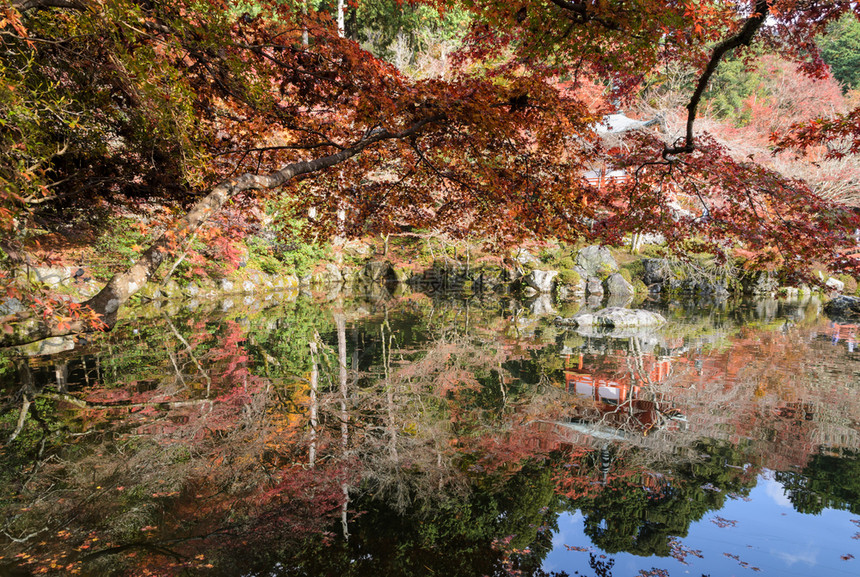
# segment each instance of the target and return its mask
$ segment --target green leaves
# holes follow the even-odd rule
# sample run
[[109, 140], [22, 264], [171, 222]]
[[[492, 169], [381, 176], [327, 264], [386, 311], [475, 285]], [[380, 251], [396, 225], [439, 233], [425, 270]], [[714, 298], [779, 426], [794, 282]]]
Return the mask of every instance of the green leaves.
[[829, 67], [833, 75], [840, 83], [845, 91], [857, 88], [860, 84], [860, 22], [854, 14], [848, 12], [839, 20], [831, 24], [827, 29], [827, 33], [819, 37], [817, 41], [823, 58]]

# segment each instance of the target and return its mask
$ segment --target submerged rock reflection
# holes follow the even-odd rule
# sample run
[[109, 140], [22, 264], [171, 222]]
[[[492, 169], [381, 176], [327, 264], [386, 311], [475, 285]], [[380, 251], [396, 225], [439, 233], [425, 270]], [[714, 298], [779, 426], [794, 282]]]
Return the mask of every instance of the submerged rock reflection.
[[[762, 469], [773, 469], [799, 511], [815, 513], [828, 506], [858, 512], [857, 448], [860, 359], [855, 351], [833, 346], [832, 327], [798, 307], [716, 307], [691, 316], [680, 306], [663, 311], [672, 321], [665, 329], [643, 333], [596, 334], [563, 330], [540, 318], [525, 323], [517, 302], [447, 302], [411, 297], [397, 301], [324, 304], [302, 299], [260, 311], [197, 310], [184, 316], [156, 315], [50, 356], [7, 355], [0, 361], [3, 395], [0, 500], [4, 519], [0, 569], [9, 574], [156, 575], [199, 573], [215, 575], [403, 575], [437, 573], [461, 575], [541, 574], [562, 513], [580, 511], [586, 534], [605, 554], [691, 556], [680, 542], [694, 522], [723, 507], [727, 499], [747, 497]], [[606, 572], [612, 567], [597, 556], [590, 565]]]

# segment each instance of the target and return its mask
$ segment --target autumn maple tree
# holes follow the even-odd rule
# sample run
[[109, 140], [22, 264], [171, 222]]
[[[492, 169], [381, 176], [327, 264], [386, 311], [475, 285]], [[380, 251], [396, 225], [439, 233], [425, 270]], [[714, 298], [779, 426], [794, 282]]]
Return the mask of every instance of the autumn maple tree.
[[[12, 252], [19, 227], [40, 207], [157, 201], [182, 215], [152, 223], [155, 240], [128, 269], [115, 275], [86, 305], [110, 328], [120, 309], [215, 214], [231, 203], [250, 207], [268, 193], [290, 198], [297, 209], [315, 208], [319, 232], [357, 235], [419, 226], [460, 236], [476, 235], [505, 245], [532, 236], [617, 242], [628, 232], [662, 232], [675, 252], [706, 249], [728, 259], [737, 245], [754, 255], [750, 265], [800, 271], [811, 258], [831, 263], [858, 222], [852, 211], [814, 195], [804, 183], [786, 179], [751, 162], [740, 162], [695, 129], [702, 96], [726, 56], [756, 57], [746, 49], [754, 44], [794, 61], [811, 77], [825, 71], [813, 39], [853, 7], [848, 1], [812, 3], [796, 0], [679, 3], [660, 0], [633, 2], [457, 2], [470, 16], [470, 30], [444, 78], [412, 80], [345, 37], [331, 15], [280, 2], [255, 1], [253, 14], [223, 0], [162, 2], [142, 0], [5, 0], [0, 5], [3, 48], [0, 221]], [[611, 102], [629, 100], [649, 70], [670, 62], [693, 68], [697, 75], [686, 106], [687, 119], [682, 135], [636, 135], [626, 155], [602, 146], [594, 130]], [[61, 323], [22, 317], [4, 321], [5, 345], [88, 328], [89, 317], [78, 314]], [[807, 146], [831, 135], [857, 143], [856, 112], [824, 123], [796, 127], [780, 146]], [[583, 172], [597, 160], [625, 167], [635, 176], [631, 185], [594, 191], [582, 179]], [[698, 215], [676, 215], [667, 190], [680, 191], [699, 205]], [[610, 98], [595, 100], [588, 88], [605, 83]], [[445, 12], [454, 3], [427, 0], [414, 2]], [[6, 278], [7, 292], [19, 290]], [[842, 259], [841, 268], [857, 266]]]

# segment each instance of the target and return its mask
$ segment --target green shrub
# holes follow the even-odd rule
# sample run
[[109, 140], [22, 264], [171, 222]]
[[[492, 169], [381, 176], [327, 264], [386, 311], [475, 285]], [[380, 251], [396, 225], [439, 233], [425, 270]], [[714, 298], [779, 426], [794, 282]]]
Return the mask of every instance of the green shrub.
[[576, 266], [574, 260], [572, 256], [568, 256], [563, 258], [559, 259], [558, 264], [560, 268], [565, 269], [572, 269]]
[[649, 291], [648, 287], [641, 279], [637, 278], [632, 282], [634, 290], [637, 295], [647, 295]]
[[267, 274], [272, 275], [278, 274], [283, 271], [284, 266], [274, 255], [275, 248], [272, 243], [258, 237], [248, 237], [245, 242], [248, 250], [247, 257], [247, 263], [249, 267], [257, 269]]
[[621, 275], [627, 282], [632, 283], [633, 281], [630, 271], [626, 268], [621, 268], [619, 272]]
[[645, 257], [654, 258], [662, 258], [666, 256], [666, 248], [660, 245], [650, 244], [644, 244], [640, 249], [639, 254]]
[[596, 272], [598, 278], [602, 281], [606, 280], [613, 272], [612, 267], [606, 263], [602, 263]]
[[255, 263], [262, 272], [271, 275], [275, 275], [281, 272], [282, 264], [275, 258], [268, 255], [260, 256], [255, 259]]
[[629, 281], [632, 282], [630, 279], [639, 279], [643, 278], [645, 270], [644, 269], [644, 263], [640, 260], [635, 260], [623, 266], [622, 269], [627, 270], [629, 273], [630, 277]]
[[557, 261], [557, 249], [549, 248], [545, 248], [540, 250], [539, 258], [543, 264], [551, 264]]
[[835, 277], [840, 281], [844, 283], [844, 294], [855, 294], [858, 290], [858, 283], [856, 279], [850, 275], [846, 274], [842, 274]]
[[317, 264], [331, 260], [330, 246], [321, 244], [307, 235], [305, 230], [307, 223], [301, 219], [286, 219], [277, 221], [272, 227], [278, 235], [278, 241], [269, 248], [273, 257], [282, 263], [285, 268], [300, 275], [310, 273]]
[[559, 282], [565, 285], [579, 285], [582, 281], [580, 274], [576, 271], [571, 269], [565, 268], [560, 271], [558, 277]]

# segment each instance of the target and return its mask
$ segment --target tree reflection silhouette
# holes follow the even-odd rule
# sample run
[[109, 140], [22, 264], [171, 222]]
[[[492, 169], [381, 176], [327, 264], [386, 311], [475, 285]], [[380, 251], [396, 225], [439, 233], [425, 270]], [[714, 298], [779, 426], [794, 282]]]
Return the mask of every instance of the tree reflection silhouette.
[[702, 457], [694, 461], [682, 461], [672, 466], [663, 478], [665, 482], [656, 490], [643, 484], [641, 475], [623, 475], [616, 471], [601, 492], [596, 495], [574, 500], [573, 505], [580, 509], [585, 518], [584, 531], [600, 549], [608, 553], [626, 552], [642, 556], [668, 556], [672, 554], [672, 537], [686, 537], [691, 523], [700, 520], [707, 512], [722, 508], [729, 493], [747, 495], [756, 482], [755, 472], [744, 467], [747, 459], [741, 450], [729, 444], [699, 442], [695, 447]]
[[801, 472], [791, 471], [775, 472], [775, 479], [784, 485], [787, 497], [797, 511], [806, 514], [819, 514], [826, 508], [845, 510], [855, 514], [860, 514], [860, 453], [848, 451], [841, 455], [816, 454], [812, 456], [809, 462]]

